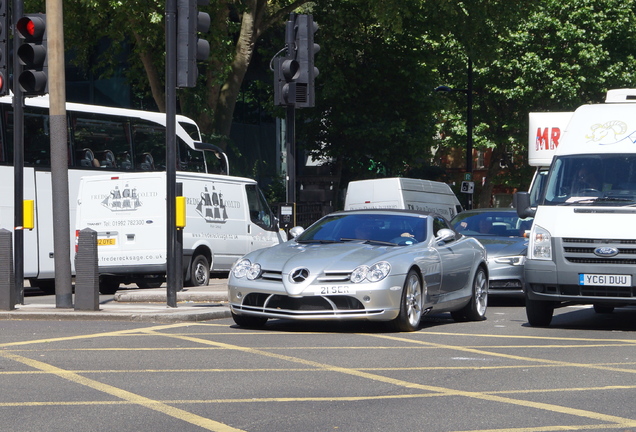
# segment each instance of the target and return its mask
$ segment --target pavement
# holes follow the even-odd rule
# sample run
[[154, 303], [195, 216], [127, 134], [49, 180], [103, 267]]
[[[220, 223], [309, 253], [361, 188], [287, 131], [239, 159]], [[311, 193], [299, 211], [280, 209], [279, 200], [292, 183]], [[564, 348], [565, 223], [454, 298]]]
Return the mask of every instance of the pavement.
[[231, 317], [230, 309], [228, 305], [227, 286], [227, 279], [210, 279], [210, 283], [206, 286], [185, 288], [177, 293], [177, 307], [168, 307], [167, 302], [167, 287], [148, 289], [119, 289], [114, 296], [100, 296], [99, 310], [77, 310], [73, 308], [58, 308], [55, 303], [57, 298], [53, 295], [45, 296], [24, 296], [24, 304], [17, 304], [13, 310], [0, 310], [0, 320], [109, 320], [170, 323], [188, 321], [203, 321]]

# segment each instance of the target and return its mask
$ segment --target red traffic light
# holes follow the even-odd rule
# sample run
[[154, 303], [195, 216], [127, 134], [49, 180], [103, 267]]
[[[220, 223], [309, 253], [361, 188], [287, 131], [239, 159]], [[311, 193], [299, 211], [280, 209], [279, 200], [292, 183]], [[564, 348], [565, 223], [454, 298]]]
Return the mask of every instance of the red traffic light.
[[20, 36], [28, 42], [33, 41], [40, 40], [43, 38], [46, 26], [46, 22], [42, 17], [36, 16], [26, 16], [17, 21], [16, 28]]

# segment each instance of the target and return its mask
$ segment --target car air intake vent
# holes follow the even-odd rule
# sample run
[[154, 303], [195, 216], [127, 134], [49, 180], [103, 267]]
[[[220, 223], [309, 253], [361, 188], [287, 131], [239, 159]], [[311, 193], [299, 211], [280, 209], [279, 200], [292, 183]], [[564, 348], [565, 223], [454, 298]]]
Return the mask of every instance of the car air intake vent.
[[261, 279], [267, 280], [280, 281], [282, 280], [282, 272], [280, 271], [263, 270], [261, 275]]
[[350, 276], [351, 272], [349, 271], [344, 271], [342, 272], [325, 272], [325, 274], [320, 276], [318, 279], [321, 282], [346, 282], [350, 280]]
[[598, 258], [586, 258], [570, 257], [566, 257], [566, 260], [571, 263], [582, 264], [600, 264], [623, 265], [636, 265], [636, 259], [620, 259]]
[[602, 239], [580, 238], [562, 238], [563, 243], [586, 243], [592, 245], [617, 244], [630, 245], [636, 245], [636, 240], [628, 239]]

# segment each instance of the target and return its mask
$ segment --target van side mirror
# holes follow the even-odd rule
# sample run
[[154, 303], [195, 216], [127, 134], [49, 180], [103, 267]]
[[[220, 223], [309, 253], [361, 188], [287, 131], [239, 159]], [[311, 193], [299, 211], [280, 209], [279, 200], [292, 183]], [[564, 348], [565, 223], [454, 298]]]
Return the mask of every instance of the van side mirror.
[[516, 192], [513, 197], [513, 204], [517, 211], [518, 216], [524, 219], [530, 217], [534, 217], [536, 212], [536, 208], [532, 208], [530, 202], [530, 194], [527, 192]]

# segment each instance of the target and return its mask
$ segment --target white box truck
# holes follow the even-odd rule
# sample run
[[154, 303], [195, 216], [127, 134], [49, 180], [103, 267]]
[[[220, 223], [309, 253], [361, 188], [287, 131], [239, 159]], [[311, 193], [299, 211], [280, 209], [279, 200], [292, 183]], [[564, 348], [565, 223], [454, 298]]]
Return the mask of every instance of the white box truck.
[[572, 116], [573, 112], [537, 112], [529, 114], [528, 147], [528, 160], [530, 166], [537, 167], [530, 188], [530, 200], [532, 208], [536, 206], [536, 202], [542, 194], [550, 165], [559, 145], [563, 138], [568, 124]]
[[439, 214], [450, 220], [458, 213], [462, 211], [461, 205], [449, 185], [444, 183], [426, 180], [406, 178], [383, 178], [376, 179], [353, 181], [349, 183], [346, 194], [344, 210], [390, 208], [426, 211]]
[[521, 217], [534, 216], [525, 265], [526, 291], [526, 310], [529, 323], [534, 326], [546, 326], [550, 324], [556, 307], [572, 304], [592, 304], [597, 313], [610, 313], [616, 307], [636, 304], [636, 232], [633, 228], [636, 220], [636, 89], [621, 89], [608, 91], [605, 104], [582, 105], [574, 112], [552, 162], [543, 194], [538, 200], [536, 209], [532, 208], [528, 193], [518, 193], [516, 198], [517, 210]]
[[[165, 280], [167, 255], [166, 200], [166, 172], [147, 172], [90, 176], [81, 178], [77, 201], [76, 234], [86, 227], [97, 231], [100, 292], [113, 293], [121, 283], [136, 283], [141, 287], [155, 286]], [[229, 271], [236, 260], [250, 251], [279, 244], [282, 240], [277, 222], [254, 180], [223, 175], [177, 172], [177, 182], [182, 183], [186, 206], [186, 225], [183, 231], [183, 255], [184, 281], [186, 286], [207, 285], [211, 271]]]

